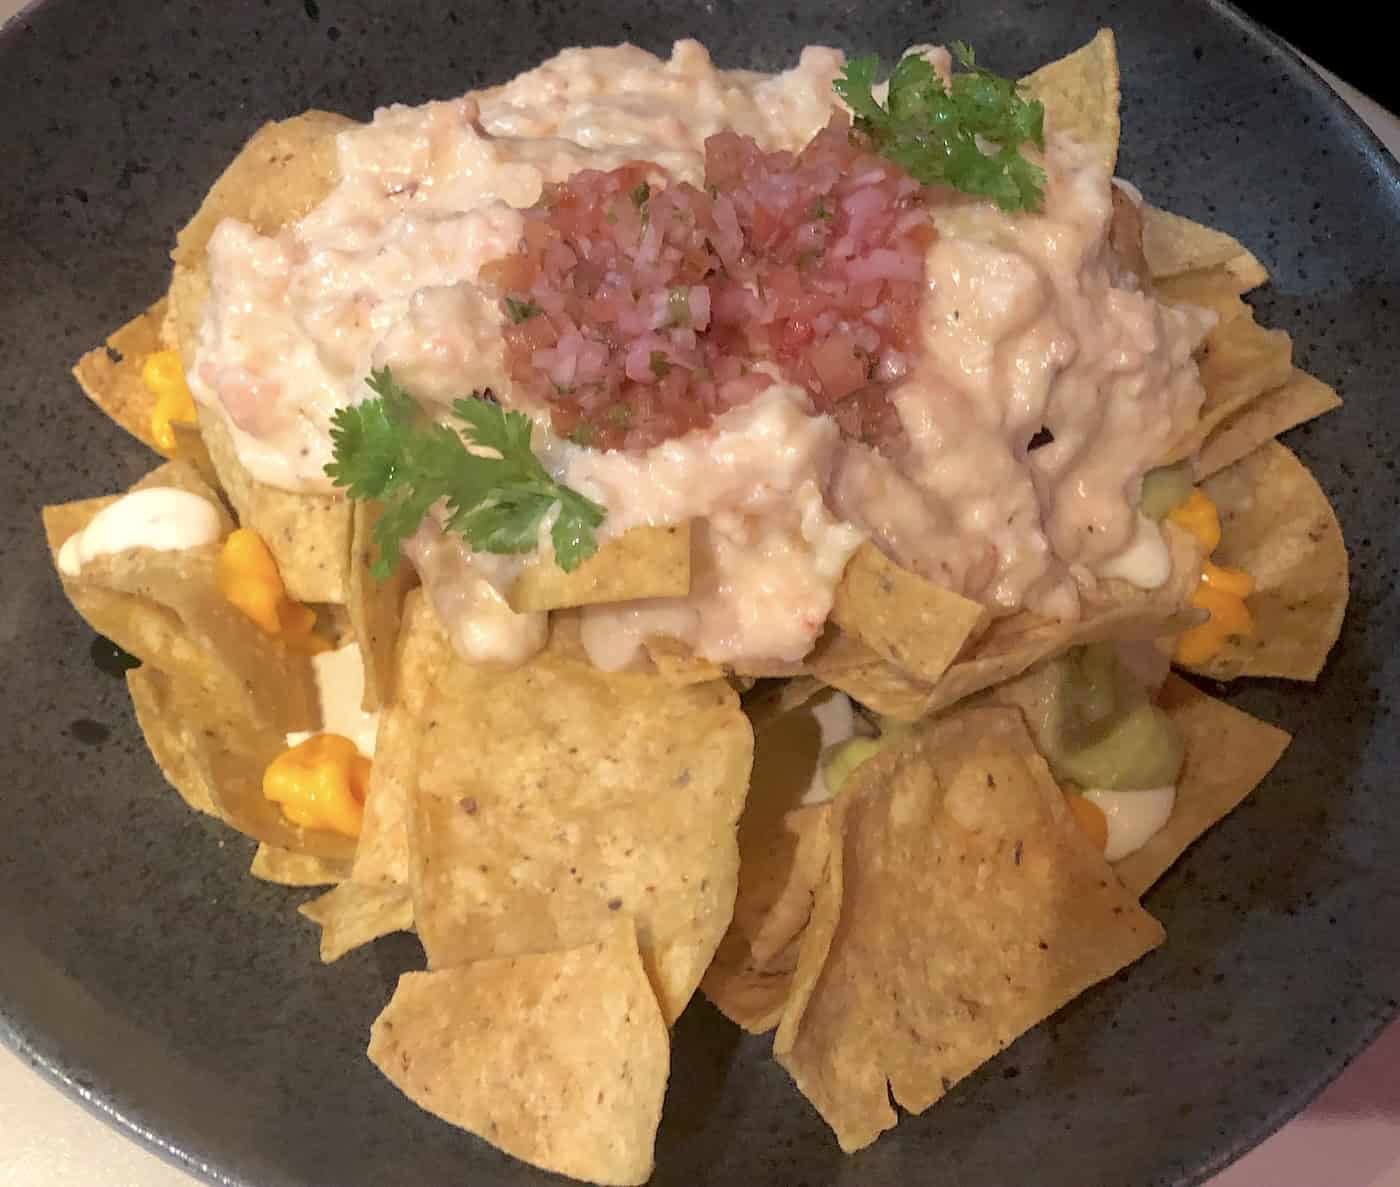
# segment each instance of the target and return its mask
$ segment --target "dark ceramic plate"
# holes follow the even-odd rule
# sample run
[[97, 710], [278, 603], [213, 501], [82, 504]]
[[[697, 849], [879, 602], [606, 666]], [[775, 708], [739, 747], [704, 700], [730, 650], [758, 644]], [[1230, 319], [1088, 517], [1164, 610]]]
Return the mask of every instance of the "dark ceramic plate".
[[1400, 818], [1392, 788], [1400, 760], [1391, 707], [1400, 688], [1395, 461], [1400, 415], [1389, 405], [1400, 366], [1400, 179], [1385, 152], [1294, 57], [1221, 4], [1204, 2], [825, 0], [539, 0], [450, 4], [418, 0], [210, 0], [202, 4], [49, 0], [0, 34], [0, 457], [3, 557], [0, 606], [0, 1035], [118, 1124], [220, 1182], [276, 1187], [545, 1182], [543, 1177], [414, 1109], [362, 1057], [369, 1024], [401, 971], [422, 958], [412, 940], [386, 941], [324, 969], [291, 894], [245, 877], [251, 847], [190, 813], [163, 787], [134, 726], [123, 688], [90, 660], [91, 635], [64, 603], [40, 543], [36, 506], [117, 489], [152, 461], [84, 402], [66, 372], [74, 358], [162, 291], [171, 236], [245, 137], [264, 120], [319, 105], [365, 118], [376, 104], [444, 95], [511, 75], [562, 46], [632, 39], [658, 50], [682, 32], [700, 36], [723, 64], [775, 68], [811, 40], [892, 54], [909, 41], [963, 36], [1002, 71], [1020, 71], [1080, 44], [1101, 21], [1117, 28], [1125, 67], [1124, 171], [1157, 201], [1231, 230], [1268, 262], [1276, 281], [1257, 301], [1266, 320], [1294, 333], [1300, 362], [1341, 387], [1349, 407], [1292, 438], [1338, 503], [1353, 553], [1352, 610], [1339, 648], [1315, 689], [1256, 683], [1227, 695], [1300, 735], [1274, 775], [1243, 809], [1201, 843], [1149, 899], [1170, 940], [1132, 971], [1084, 996], [956, 1089], [946, 1102], [848, 1160], [757, 1039], [744, 1039], [699, 1000], [678, 1023], [673, 1078], [657, 1153], [657, 1183], [954, 1184], [967, 1187], [1194, 1184], [1283, 1123], [1396, 1011], [1400, 982]]

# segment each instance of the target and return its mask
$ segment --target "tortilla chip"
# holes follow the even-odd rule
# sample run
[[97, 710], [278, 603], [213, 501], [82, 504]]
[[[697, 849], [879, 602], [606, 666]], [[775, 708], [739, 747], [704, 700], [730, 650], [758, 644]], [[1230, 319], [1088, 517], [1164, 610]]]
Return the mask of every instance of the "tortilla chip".
[[410, 861], [407, 820], [416, 783], [418, 755], [426, 719], [425, 708], [434, 674], [451, 648], [429, 600], [421, 590], [414, 590], [404, 603], [402, 628], [396, 660], [396, 698], [381, 717], [367, 793], [362, 829], [354, 860], [353, 879], [369, 885], [409, 885]]
[[822, 683], [841, 690], [871, 710], [899, 720], [911, 721], [923, 716], [934, 687], [910, 675], [878, 654], [864, 643], [836, 627], [829, 626], [806, 659], [807, 670]]
[[1195, 538], [1168, 521], [1163, 527], [1172, 557], [1172, 577], [1158, 590], [1140, 590], [1118, 581], [1103, 582], [1099, 595], [1084, 600], [1080, 619], [1073, 622], [1052, 621], [1024, 612], [996, 620], [934, 688], [925, 703], [924, 713], [939, 712], [974, 694], [1019, 675], [1034, 665], [1080, 644], [1100, 641], [1152, 638], [1179, 633], [1183, 626], [1193, 624], [1197, 613], [1188, 606], [1189, 597], [1198, 584], [1202, 558]]
[[739, 826], [739, 880], [733, 918], [700, 988], [729, 1019], [754, 1034], [777, 1026], [797, 963], [800, 937], [807, 925], [817, 888], [823, 880], [830, 849], [830, 802], [803, 805], [802, 801], [818, 768], [821, 750], [821, 728], [812, 708], [820, 700], [837, 694], [825, 689], [818, 696], [755, 731], [754, 767], [748, 797]]
[[1169, 822], [1141, 849], [1114, 864], [1120, 880], [1134, 894], [1141, 897], [1177, 860], [1187, 848], [1216, 823], [1235, 809], [1269, 773], [1291, 741], [1290, 734], [1205, 694], [1180, 677], [1171, 676], [1157, 700], [1181, 731], [1185, 744], [1185, 762], [1177, 783], [1177, 797]]
[[88, 398], [114, 421], [142, 443], [161, 453], [151, 433], [151, 418], [157, 400], [142, 380], [142, 368], [148, 356], [164, 348], [160, 335], [167, 311], [167, 302], [163, 299], [112, 334], [104, 344], [86, 353], [73, 368], [73, 375]]
[[1294, 368], [1289, 382], [1262, 395], [1236, 414], [1222, 421], [1209, 436], [1196, 460], [1195, 468], [1198, 479], [1205, 479], [1246, 456], [1263, 444], [1292, 428], [1341, 406], [1342, 401], [1331, 387], [1303, 371]]
[[644, 648], [660, 676], [669, 684], [680, 687], [723, 679], [726, 671], [722, 665], [698, 657], [687, 644], [677, 639], [665, 636], [654, 636], [644, 641]]
[[191, 809], [223, 820], [213, 789], [200, 766], [193, 759], [194, 743], [186, 738], [182, 723], [171, 719], [166, 706], [168, 681], [153, 669], [142, 666], [127, 672], [126, 681], [138, 726], [154, 759], [165, 778]]
[[191, 465], [210, 488], [223, 492], [219, 479], [201, 432], [197, 423], [172, 422], [170, 427], [176, 443], [174, 453], [175, 457]]
[[297, 912], [321, 926], [320, 959], [325, 964], [333, 963], [349, 952], [390, 933], [413, 930], [413, 914], [412, 899], [405, 887], [369, 886], [353, 881], [346, 881], [321, 896], [300, 906]]
[[1048, 132], [1067, 134], [1094, 149], [1111, 175], [1116, 165], [1120, 131], [1119, 71], [1114, 33], [1106, 28], [1100, 30], [1091, 42], [1065, 57], [1044, 66], [1021, 80], [1021, 88], [1031, 98], [1040, 100], [1045, 108], [1045, 125]]
[[585, 605], [687, 595], [690, 588], [690, 524], [682, 524], [658, 527], [638, 526], [604, 542], [595, 554], [567, 573], [550, 558], [537, 558], [526, 563], [506, 596], [511, 609], [518, 613], [568, 608]]
[[[151, 666], [226, 703], [228, 712], [263, 722], [283, 732], [312, 728], [318, 719], [315, 685], [308, 657], [290, 653], [281, 641], [269, 636], [221, 596], [214, 578], [218, 545], [175, 551], [136, 549], [92, 559], [75, 578], [59, 574], [69, 600], [92, 628]], [[117, 497], [110, 497], [45, 508], [42, 513], [55, 568], [63, 543]], [[167, 486], [198, 495], [217, 510], [225, 533], [233, 527], [218, 497], [186, 462], [165, 463], [132, 487], [132, 491]]]
[[1202, 225], [1180, 215], [1145, 205], [1143, 209], [1143, 249], [1153, 280], [1159, 282], [1167, 278], [1207, 269], [1223, 269], [1231, 275], [1239, 286], [1238, 292], [1246, 292], [1268, 281], [1268, 272], [1250, 251], [1228, 234]]
[[230, 431], [221, 412], [200, 406], [196, 409], [201, 433], [221, 485], [237, 513], [241, 525], [259, 533], [272, 553], [289, 595], [298, 601], [342, 604], [347, 600], [352, 524], [352, 502], [342, 495], [282, 490], [255, 480], [238, 458]]
[[451, 655], [436, 679], [421, 750], [411, 835], [416, 919], [432, 968], [439, 969], [489, 957], [551, 950], [592, 941], [621, 911], [636, 917], [643, 955], [668, 1022], [680, 1015], [730, 921], [738, 875], [737, 825], [750, 773], [753, 735], [733, 690], [723, 681], [678, 688], [652, 673], [598, 671], [557, 625], [545, 650], [513, 671], [473, 664]]
[[372, 712], [393, 702], [395, 662], [404, 598], [413, 577], [411, 566], [402, 560], [388, 579], [379, 580], [369, 571], [377, 555], [372, 532], [382, 512], [382, 504], [359, 500], [352, 507], [351, 550], [347, 580], [347, 610], [354, 636], [359, 645], [364, 668], [363, 710]]
[[203, 304], [208, 292], [206, 253], [208, 242], [219, 222], [228, 217], [247, 223], [263, 234], [272, 234], [305, 215], [331, 191], [338, 175], [335, 136], [355, 122], [341, 115], [313, 110], [284, 121], [266, 123], [254, 134], [212, 186], [192, 220], [179, 233], [171, 256], [175, 269], [170, 297], [173, 335], [187, 366], [191, 363]]
[[[206, 248], [215, 227], [225, 218], [235, 218], [268, 235], [303, 216], [332, 190], [337, 177], [335, 136], [355, 122], [331, 113], [312, 111], [291, 119], [262, 126], [211, 188], [196, 215], [179, 234], [172, 257], [175, 267], [170, 293], [170, 324], [186, 369], [192, 365], [200, 320], [207, 295]], [[256, 481], [238, 459], [223, 414], [201, 406], [197, 410], [204, 441], [220, 482], [244, 525], [261, 534], [276, 559], [289, 594], [302, 602], [345, 602], [351, 530], [349, 503], [339, 495], [287, 492]]]
[[[940, 719], [859, 767], [837, 800], [831, 833], [842, 854], [833, 860], [828, 902], [839, 896], [839, 913], [821, 970], [789, 1004], [774, 1045], [775, 1054], [835, 1131], [843, 1150], [861, 1149], [896, 1122], [890, 1098], [909, 1111], [922, 1112], [965, 1076], [1085, 989], [1128, 965], [1163, 940], [1162, 930], [1123, 887], [1075, 824], [1061, 794], [1015, 711], [977, 708]], [[808, 937], [818, 952], [826, 943], [822, 929], [809, 926]]]
[[1197, 424], [1169, 451], [1165, 461], [1180, 460], [1198, 451], [1217, 426], [1244, 409], [1260, 396], [1288, 382], [1293, 373], [1291, 340], [1285, 331], [1262, 328], [1255, 320], [1252, 310], [1245, 306], [1244, 314], [1221, 322], [1208, 333], [1197, 359], [1205, 398]]
[[939, 680], [969, 639], [983, 629], [989, 616], [986, 606], [941, 588], [892, 562], [880, 549], [867, 541], [850, 557], [836, 592], [830, 619], [845, 632], [912, 677], [930, 684]]
[[1315, 680], [1339, 634], [1348, 601], [1348, 555], [1340, 526], [1325, 493], [1301, 462], [1283, 445], [1272, 441], [1211, 478], [1202, 487], [1220, 511], [1222, 538], [1213, 558], [1218, 565], [1246, 570], [1255, 580], [1255, 591], [1246, 601], [1255, 622], [1255, 636], [1230, 639], [1214, 660], [1191, 670], [1225, 681], [1240, 676], [1275, 677], [1308, 681]]
[[350, 877], [350, 861], [342, 859], [333, 859], [297, 853], [262, 843], [257, 848], [249, 872], [254, 878], [280, 885], [294, 887], [306, 887], [339, 884]]
[[290, 851], [348, 862], [355, 846], [351, 839], [328, 831], [304, 829], [289, 822], [262, 793], [262, 776], [268, 764], [287, 748], [284, 732], [243, 714], [233, 704], [198, 683], [172, 677], [148, 664], [127, 673], [128, 685], [148, 747], [163, 773], [192, 808], [211, 813], [253, 839]]
[[486, 960], [453, 970], [404, 974], [392, 999], [373, 1025], [368, 1057], [408, 1097], [425, 1110], [488, 1141], [509, 1154], [535, 1166], [597, 1184], [642, 1184], [652, 1175], [654, 1143], [669, 1071], [669, 1036], [644, 971], [632, 922], [621, 916], [585, 946], [535, 955]]
[[743, 697], [743, 707], [756, 733], [770, 723], [805, 704], [828, 687], [813, 676], [800, 676], [788, 679], [759, 682]]
[[1238, 279], [1222, 267], [1185, 273], [1156, 282], [1154, 294], [1158, 299], [1173, 305], [1190, 305], [1211, 310], [1222, 323], [1250, 314], [1250, 307], [1242, 299], [1243, 290]]

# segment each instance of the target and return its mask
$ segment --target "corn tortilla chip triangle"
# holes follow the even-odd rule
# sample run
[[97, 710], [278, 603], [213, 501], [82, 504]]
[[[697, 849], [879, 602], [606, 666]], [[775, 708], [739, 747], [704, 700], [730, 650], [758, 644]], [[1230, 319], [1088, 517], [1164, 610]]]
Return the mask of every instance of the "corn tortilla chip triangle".
[[1223, 421], [1212, 431], [1196, 459], [1195, 469], [1198, 479], [1207, 478], [1248, 455], [1265, 443], [1288, 430], [1341, 406], [1342, 401], [1333, 388], [1303, 371], [1295, 369], [1287, 383], [1263, 394], [1239, 412]]
[[137, 722], [152, 756], [166, 779], [191, 809], [223, 820], [217, 796], [200, 764], [195, 761], [195, 742], [185, 734], [186, 724], [173, 718], [167, 707], [168, 681], [152, 668], [143, 666], [126, 672], [126, 682]]
[[372, 533], [383, 509], [378, 502], [363, 500], [352, 504], [351, 550], [347, 577], [346, 606], [352, 630], [359, 647], [364, 667], [364, 689], [362, 707], [368, 713], [392, 703], [394, 696], [395, 662], [404, 598], [415, 576], [407, 562], [400, 562], [391, 576], [379, 580], [370, 570], [378, 554]]
[[333, 963], [349, 952], [385, 935], [413, 929], [413, 904], [407, 888], [396, 886], [372, 886], [346, 880], [319, 897], [299, 907], [298, 912], [321, 927], [320, 958], [323, 963]]
[[241, 714], [223, 698], [196, 683], [171, 677], [148, 664], [126, 674], [146, 742], [163, 773], [191, 806], [211, 813], [250, 837], [282, 849], [347, 862], [355, 847], [352, 839], [333, 832], [304, 829], [290, 823], [262, 793], [262, 776], [268, 764], [286, 748], [284, 732]]
[[1143, 208], [1143, 249], [1153, 280], [1157, 281], [1195, 271], [1220, 268], [1230, 273], [1243, 293], [1266, 282], [1269, 274], [1249, 250], [1227, 234], [1178, 215], [1146, 204]]
[[221, 411], [197, 405], [197, 415], [201, 433], [221, 485], [238, 515], [241, 525], [258, 533], [271, 551], [289, 595], [298, 601], [342, 604], [347, 600], [352, 526], [352, 503], [341, 494], [285, 491], [260, 482], [251, 475], [238, 458], [230, 430]]
[[264, 843], [259, 843], [249, 870], [252, 876], [261, 880], [280, 885], [298, 887], [333, 885], [346, 881], [350, 874], [350, 861], [343, 859], [332, 859], [294, 852]]
[[[59, 575], [70, 601], [94, 629], [146, 663], [226, 703], [227, 709], [284, 731], [307, 729], [317, 724], [315, 686], [307, 656], [293, 654], [226, 601], [217, 589], [214, 574], [217, 543], [174, 552], [138, 549], [92, 558], [77, 576]], [[195, 494], [216, 510], [223, 533], [233, 526], [219, 498], [187, 463], [170, 461], [134, 484], [132, 491], [168, 487]], [[110, 497], [44, 508], [42, 515], [55, 567], [63, 543], [118, 497]]]
[[113, 333], [106, 342], [83, 355], [73, 369], [73, 375], [88, 398], [122, 428], [152, 449], [161, 452], [153, 439], [150, 421], [157, 401], [142, 379], [142, 368], [147, 357], [163, 348], [161, 333], [167, 310], [167, 302], [163, 299]]
[[403, 974], [393, 997], [373, 1025], [368, 1057], [400, 1090], [421, 1107], [532, 1165], [595, 1184], [642, 1184], [652, 1175], [654, 1143], [669, 1071], [669, 1036], [641, 961], [631, 920], [620, 916], [588, 944], [567, 950], [480, 961], [456, 969]]
[[1251, 313], [1250, 306], [1242, 300], [1242, 291], [1238, 279], [1222, 267], [1210, 269], [1185, 273], [1158, 281], [1154, 287], [1154, 296], [1170, 305], [1189, 305], [1212, 310], [1222, 324]]
[[1291, 340], [1285, 331], [1262, 328], [1247, 307], [1245, 314], [1221, 322], [1208, 333], [1198, 357], [1199, 375], [1206, 394], [1198, 422], [1167, 454], [1166, 461], [1180, 460], [1196, 452], [1218, 425], [1240, 412], [1260, 396], [1288, 382], [1293, 373]]
[[536, 557], [526, 563], [506, 596], [511, 609], [519, 613], [650, 598], [684, 596], [690, 589], [690, 527], [689, 523], [664, 526], [639, 526], [602, 542], [597, 552], [570, 572], [563, 571], [551, 557]]
[[366, 800], [362, 829], [354, 859], [353, 878], [368, 885], [409, 885], [410, 857], [407, 823], [415, 787], [418, 757], [425, 720], [425, 708], [433, 676], [451, 646], [425, 593], [414, 589], [405, 600], [395, 671], [395, 698], [381, 716]]
[[1120, 880], [1134, 895], [1142, 896], [1176, 861], [1194, 841], [1238, 806], [1268, 774], [1291, 741], [1288, 733], [1201, 692], [1185, 680], [1172, 675], [1156, 700], [1182, 732], [1185, 745], [1185, 763], [1177, 783], [1176, 801], [1169, 822], [1141, 849], [1114, 864]]
[[695, 654], [688, 644], [668, 636], [653, 636], [644, 641], [644, 649], [661, 677], [670, 684], [682, 686], [723, 679], [726, 671], [722, 665], [701, 658]]
[[[264, 125], [247, 143], [214, 184], [192, 220], [179, 234], [172, 257], [175, 267], [169, 297], [171, 326], [186, 370], [193, 365], [198, 328], [208, 290], [206, 251], [209, 239], [219, 222], [230, 217], [249, 224], [261, 233], [272, 234], [304, 215], [333, 189], [337, 176], [335, 136], [355, 122], [326, 112], [311, 111], [294, 118]], [[351, 526], [348, 501], [337, 495], [282, 491], [255, 480], [238, 459], [223, 413], [203, 407], [196, 408], [207, 451], [242, 525], [259, 532], [274, 555], [289, 593], [300, 602], [345, 602]]]
[[1152, 638], [1176, 633], [1194, 621], [1195, 614], [1186, 603], [1198, 584], [1202, 558], [1196, 539], [1169, 522], [1162, 525], [1172, 559], [1172, 575], [1158, 590], [1139, 590], [1120, 582], [1105, 582], [1099, 595], [1085, 599], [1080, 619], [1066, 623], [1023, 612], [994, 621], [933, 689], [925, 705], [925, 713], [940, 712], [965, 698], [1027, 671], [1031, 666], [1082, 643], [1118, 639]]
[[828, 626], [804, 662], [807, 671], [825, 685], [839, 689], [870, 709], [885, 716], [908, 721], [916, 720], [926, 712], [933, 686], [912, 676], [839, 627]]
[[989, 614], [985, 606], [941, 588], [892, 562], [880, 549], [867, 541], [850, 558], [837, 587], [830, 620], [881, 657], [919, 681], [937, 682], [969, 640], [985, 626]]
[[825, 685], [813, 676], [799, 676], [794, 678], [759, 682], [744, 696], [743, 707], [756, 733], [772, 722], [804, 704], [821, 693]]
[[175, 266], [170, 296], [172, 333], [187, 367], [192, 363], [198, 326], [208, 288], [206, 254], [208, 242], [219, 222], [228, 217], [247, 223], [263, 234], [272, 234], [304, 215], [331, 191], [338, 175], [335, 136], [355, 123], [345, 116], [314, 110], [286, 120], [265, 124], [252, 136], [212, 186], [192, 220], [179, 232], [171, 258]]
[[546, 649], [516, 669], [504, 670], [447, 657], [429, 700], [410, 835], [416, 920], [432, 968], [445, 968], [484, 958], [560, 948], [590, 941], [621, 912], [635, 917], [643, 955], [668, 1021], [674, 1020], [689, 1000], [730, 921], [738, 873], [737, 826], [750, 774], [753, 735], [733, 690], [722, 681], [676, 688], [652, 673], [598, 671], [557, 622]]
[[830, 803], [801, 803], [818, 768], [822, 741], [820, 724], [813, 711], [817, 701], [837, 694], [824, 690], [820, 695], [756, 729], [753, 772], [747, 801], [739, 826], [739, 880], [733, 918], [701, 985], [702, 991], [729, 1019], [750, 1032], [761, 1033], [778, 1024], [797, 960], [800, 937], [808, 922], [817, 888], [823, 880], [830, 849]]
[[1111, 175], [1116, 165], [1120, 130], [1119, 72], [1114, 34], [1105, 27], [1089, 43], [1063, 58], [1047, 64], [1020, 81], [1025, 94], [1044, 103], [1046, 132], [1069, 134], [1082, 143], [1094, 148]]
[[1317, 677], [1340, 633], [1349, 594], [1347, 550], [1338, 521], [1324, 491], [1296, 456], [1278, 442], [1268, 442], [1245, 458], [1210, 478], [1202, 487], [1219, 509], [1222, 535], [1213, 559], [1220, 565], [1244, 570], [1255, 579], [1255, 592], [1246, 600], [1255, 624], [1254, 636], [1231, 638], [1213, 660], [1192, 670], [1223, 680], [1240, 676], [1273, 677], [1310, 681]]
[[1091, 985], [1115, 973], [1162, 941], [1163, 933], [1075, 826], [1059, 790], [1015, 711], [976, 708], [942, 718], [862, 765], [835, 801], [832, 876], [824, 896], [839, 901], [834, 928], [809, 927], [803, 948], [827, 949], [816, 976], [809, 965], [779, 1029], [774, 1052], [849, 1151], [864, 1147], [896, 1122], [890, 1099], [913, 1113], [925, 1110], [967, 1074]]

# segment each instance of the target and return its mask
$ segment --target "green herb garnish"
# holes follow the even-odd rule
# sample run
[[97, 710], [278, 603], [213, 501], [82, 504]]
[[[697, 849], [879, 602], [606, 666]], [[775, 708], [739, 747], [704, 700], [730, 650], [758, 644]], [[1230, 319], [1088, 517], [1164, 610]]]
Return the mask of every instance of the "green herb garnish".
[[539, 314], [541, 310], [539, 306], [528, 300], [518, 300], [507, 295], [504, 300], [507, 312], [513, 323], [518, 324]]
[[[594, 532], [605, 517], [605, 509], [552, 478], [531, 450], [531, 420], [524, 414], [507, 410], [476, 393], [452, 404], [452, 415], [464, 426], [460, 429], [421, 420], [416, 402], [386, 368], [374, 371], [366, 382], [377, 397], [337, 411], [332, 422], [333, 459], [324, 472], [353, 499], [381, 499], [385, 510], [373, 529], [378, 552], [371, 571], [382, 580], [397, 568], [401, 541], [413, 534], [432, 505], [446, 499], [447, 529], [459, 533], [478, 551], [502, 554], [524, 554], [537, 548], [540, 526], [551, 509], [559, 508], [550, 530], [557, 566], [569, 572], [597, 550]], [[498, 457], [472, 452], [467, 446], [493, 451]]]
[[890, 75], [888, 98], [883, 106], [873, 95], [880, 60], [873, 55], [852, 59], [832, 85], [855, 114], [856, 127], [870, 136], [880, 154], [902, 167], [921, 183], [943, 185], [991, 199], [1004, 211], [1039, 211], [1043, 201], [1044, 171], [1019, 152], [1026, 142], [1044, 148], [1044, 109], [1039, 101], [1022, 98], [1016, 84], [977, 65], [973, 51], [963, 43], [954, 43], [953, 50], [964, 71], [954, 75], [948, 89], [925, 58], [910, 54], [901, 60]]

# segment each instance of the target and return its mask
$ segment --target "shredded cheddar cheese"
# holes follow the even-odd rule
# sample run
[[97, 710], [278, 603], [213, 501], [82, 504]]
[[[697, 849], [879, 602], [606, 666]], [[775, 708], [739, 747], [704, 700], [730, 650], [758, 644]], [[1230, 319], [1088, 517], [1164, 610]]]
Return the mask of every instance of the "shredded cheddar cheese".
[[295, 650], [313, 653], [329, 649], [329, 643], [313, 633], [316, 613], [308, 607], [288, 597], [274, 558], [261, 537], [251, 529], [239, 528], [229, 535], [218, 557], [216, 576], [218, 587], [223, 597], [270, 635], [280, 636], [287, 645]]
[[195, 411], [192, 398], [186, 383], [178, 352], [174, 350], [154, 352], [145, 359], [141, 373], [142, 383], [157, 398], [151, 414], [150, 426], [152, 438], [159, 449], [168, 456], [176, 453], [176, 440], [173, 427], [175, 423], [195, 423]]
[[264, 773], [262, 786], [264, 797], [278, 805], [289, 821], [304, 828], [330, 830], [352, 837], [358, 837], [362, 828], [364, 804], [372, 762], [362, 755], [350, 739], [338, 734], [324, 733], [312, 736], [281, 754], [269, 764]]
[[[1229, 639], [1254, 634], [1254, 623], [1245, 600], [1254, 590], [1254, 579], [1244, 571], [1220, 566], [1207, 559], [1203, 567], [1201, 580], [1191, 599], [1192, 605], [1207, 612], [1209, 616], [1205, 622], [1184, 632], [1178, 641], [1174, 657], [1177, 662], [1189, 666], [1197, 666], [1214, 658]], [[1186, 503], [1168, 513], [1171, 519], [1199, 540], [1207, 556], [1212, 555], [1220, 543], [1221, 531], [1217, 507], [1203, 492], [1196, 489]]]

